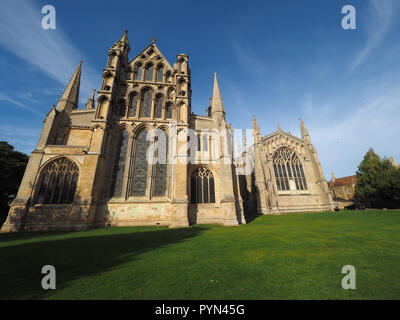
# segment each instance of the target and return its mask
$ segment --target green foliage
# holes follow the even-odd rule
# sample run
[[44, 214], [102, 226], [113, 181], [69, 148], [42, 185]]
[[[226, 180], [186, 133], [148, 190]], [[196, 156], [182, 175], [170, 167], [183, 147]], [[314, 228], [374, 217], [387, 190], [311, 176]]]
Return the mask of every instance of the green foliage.
[[390, 160], [386, 158], [381, 159], [371, 148], [364, 157], [358, 168], [357, 175], [358, 180], [355, 192], [356, 201], [367, 207], [373, 207], [380, 208], [384, 207], [393, 208], [399, 205], [400, 197], [400, 168], [394, 166]]
[[7, 216], [9, 206], [8, 205], [14, 198], [17, 192], [25, 170], [26, 165], [28, 161], [28, 156], [25, 154], [15, 150], [13, 146], [4, 141], [0, 141], [0, 225], [3, 223]]

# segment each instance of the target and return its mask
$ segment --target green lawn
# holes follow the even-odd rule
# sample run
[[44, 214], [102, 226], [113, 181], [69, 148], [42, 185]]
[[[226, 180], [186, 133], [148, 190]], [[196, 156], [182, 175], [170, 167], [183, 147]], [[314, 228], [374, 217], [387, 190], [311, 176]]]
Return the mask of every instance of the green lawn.
[[[346, 211], [330, 213], [266, 216], [260, 217], [245, 225], [234, 227], [199, 225], [184, 229], [169, 229], [161, 227], [129, 227], [100, 229], [78, 232], [0, 234], [0, 299], [327, 299], [400, 299], [400, 211]], [[55, 266], [57, 273], [57, 289], [48, 291], [41, 290], [41, 267], [47, 264]], [[341, 286], [342, 275], [341, 270], [344, 265], [353, 265], [357, 272], [357, 290], [344, 290]]]

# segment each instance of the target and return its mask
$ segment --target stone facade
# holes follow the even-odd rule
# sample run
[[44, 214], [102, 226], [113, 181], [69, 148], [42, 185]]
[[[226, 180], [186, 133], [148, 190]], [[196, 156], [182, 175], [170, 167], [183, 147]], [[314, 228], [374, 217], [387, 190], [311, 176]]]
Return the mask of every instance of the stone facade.
[[[185, 227], [197, 223], [236, 225], [246, 223], [245, 215], [249, 213], [275, 214], [287, 212], [332, 210], [332, 200], [316, 153], [304, 125], [301, 121], [302, 138], [297, 138], [280, 130], [262, 139], [255, 117], [253, 121], [254, 143], [238, 157], [234, 156], [232, 127], [226, 122], [225, 111], [216, 75], [214, 79], [213, 94], [205, 117], [191, 113], [191, 71], [187, 54], [179, 54], [172, 66], [161, 53], [154, 41], [129, 62], [128, 55], [130, 47], [126, 32], [108, 51], [108, 58], [97, 100], [93, 91], [84, 109], [78, 109], [79, 92], [82, 62], [78, 66], [57, 104], [47, 114], [37, 146], [30, 158], [18, 193], [11, 205], [8, 217], [1, 230], [5, 232], [64, 229], [73, 230], [110, 226], [161, 225], [172, 227]], [[239, 176], [238, 170], [247, 166], [253, 169]], [[283, 173], [283, 166], [289, 171]]]
[[328, 182], [328, 186], [330, 190], [333, 199], [337, 205], [337, 209], [343, 210], [345, 207], [350, 206], [355, 203], [354, 202], [355, 189], [357, 182], [357, 177], [356, 175], [338, 178], [335, 177], [334, 173], [332, 173], [332, 179]]

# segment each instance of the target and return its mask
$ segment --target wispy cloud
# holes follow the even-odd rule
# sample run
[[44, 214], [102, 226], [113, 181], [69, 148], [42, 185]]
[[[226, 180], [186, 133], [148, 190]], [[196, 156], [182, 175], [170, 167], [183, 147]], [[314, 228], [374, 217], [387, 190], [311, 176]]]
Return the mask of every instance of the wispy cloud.
[[369, 0], [368, 23], [365, 28], [367, 37], [365, 46], [363, 48], [357, 55], [353, 61], [350, 68], [350, 72], [354, 70], [359, 66], [369, 57], [372, 52], [379, 44], [385, 37], [389, 30], [394, 17], [394, 15], [399, 5], [393, 0]]
[[39, 115], [44, 116], [44, 114], [31, 107], [29, 107], [25, 104], [11, 97], [6, 93], [2, 92], [0, 92], [0, 101], [4, 101], [12, 104], [20, 108], [22, 108], [31, 112]]
[[249, 44], [245, 42], [240, 42], [234, 39], [233, 44], [234, 51], [241, 66], [244, 70], [251, 73], [252, 75], [261, 76], [266, 72], [266, 68], [264, 62], [260, 57], [255, 49]]
[[[2, 0], [0, 8], [0, 44], [8, 50], [27, 62], [32, 65], [38, 68], [52, 78], [64, 85], [67, 83], [79, 62], [83, 58], [81, 53], [65, 35], [58, 24], [56, 30], [44, 30], [40, 27], [43, 16], [41, 13], [41, 7], [35, 5], [29, 0]], [[88, 96], [92, 88], [96, 87], [96, 74], [91, 67], [84, 65], [82, 78], [81, 93], [85, 99]]]
[[40, 128], [36, 128], [16, 125], [12, 125], [0, 124], [0, 140], [4, 140], [9, 142], [12, 145], [18, 150], [24, 152], [28, 154], [34, 149], [36, 145], [41, 132]]
[[335, 170], [338, 175], [347, 175], [354, 174], [366, 151], [372, 146], [380, 156], [394, 156], [399, 159], [400, 155], [398, 148], [400, 132], [400, 82], [388, 81], [377, 91], [365, 94], [363, 88], [352, 105], [341, 106], [348, 111], [337, 112], [339, 104], [335, 105], [335, 97], [330, 97], [331, 101], [327, 103], [316, 101], [315, 97], [308, 95], [303, 102], [303, 115], [310, 132], [312, 140], [319, 154], [325, 175]]

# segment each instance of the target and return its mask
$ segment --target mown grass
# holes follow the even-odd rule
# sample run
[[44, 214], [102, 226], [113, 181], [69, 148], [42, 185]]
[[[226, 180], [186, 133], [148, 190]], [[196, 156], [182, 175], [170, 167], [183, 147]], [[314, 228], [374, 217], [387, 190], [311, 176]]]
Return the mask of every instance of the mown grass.
[[[271, 216], [260, 217], [248, 224], [237, 227], [199, 225], [184, 229], [170, 229], [159, 227], [128, 227], [100, 229], [78, 232], [0, 234], [0, 299], [400, 299], [400, 211], [344, 211], [344, 212]], [[41, 268], [45, 265], [54, 265], [57, 271], [57, 290], [44, 291], [41, 287]], [[353, 265], [356, 269], [356, 290], [344, 290], [341, 286], [343, 265]]]

